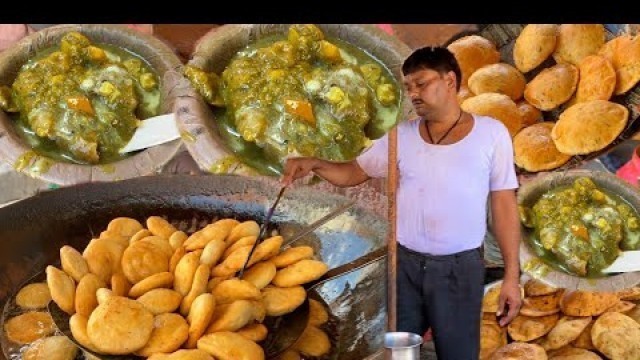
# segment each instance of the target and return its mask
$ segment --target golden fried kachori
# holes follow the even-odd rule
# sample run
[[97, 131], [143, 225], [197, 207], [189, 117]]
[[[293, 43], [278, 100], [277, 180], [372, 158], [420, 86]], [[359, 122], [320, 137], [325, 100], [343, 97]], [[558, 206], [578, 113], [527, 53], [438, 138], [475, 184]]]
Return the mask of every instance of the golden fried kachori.
[[579, 64], [579, 80], [576, 95], [576, 102], [581, 102], [593, 100], [610, 100], [616, 86], [616, 73], [612, 64], [607, 58], [599, 55], [589, 55], [582, 60]]
[[545, 111], [553, 110], [570, 99], [576, 90], [579, 78], [579, 71], [577, 66], [561, 63], [544, 69], [533, 78], [525, 87], [524, 96], [527, 101], [538, 109]]
[[524, 73], [529, 72], [544, 62], [553, 52], [556, 46], [557, 33], [558, 29], [557, 25], [553, 24], [527, 24], [518, 36], [515, 41], [513, 52], [514, 63], [519, 70]]
[[467, 112], [492, 117], [502, 122], [506, 126], [512, 138], [522, 128], [522, 121], [520, 113], [516, 104], [511, 98], [504, 94], [492, 93], [484, 93], [470, 98], [464, 101], [460, 107]]
[[484, 66], [476, 71], [469, 77], [468, 86], [472, 93], [478, 95], [484, 93], [500, 93], [508, 96], [515, 101], [522, 97], [526, 83], [524, 75], [517, 68], [505, 63], [497, 63]]
[[561, 24], [558, 29], [556, 46], [553, 55], [554, 59], [559, 63], [568, 63], [576, 66], [587, 56], [596, 54], [604, 44], [606, 38], [605, 29], [602, 24]]
[[527, 127], [517, 133], [513, 140], [514, 154], [514, 159], [517, 166], [531, 172], [550, 170], [560, 167], [569, 161], [571, 156], [560, 152], [551, 137], [551, 133], [555, 123], [551, 122], [542, 122]]
[[559, 151], [566, 154], [573, 155], [587, 154], [604, 148], [614, 141], [626, 126], [629, 115], [629, 111], [625, 106], [605, 100], [595, 100], [591, 101], [578, 103], [570, 107], [560, 114], [558, 121], [552, 130], [551, 136]]
[[475, 71], [483, 66], [496, 63], [500, 61], [500, 54], [497, 50], [495, 45], [489, 40], [483, 37], [476, 35], [465, 36], [452, 42], [447, 47], [454, 55], [459, 65], [461, 72], [461, 86], [466, 86], [469, 78]]

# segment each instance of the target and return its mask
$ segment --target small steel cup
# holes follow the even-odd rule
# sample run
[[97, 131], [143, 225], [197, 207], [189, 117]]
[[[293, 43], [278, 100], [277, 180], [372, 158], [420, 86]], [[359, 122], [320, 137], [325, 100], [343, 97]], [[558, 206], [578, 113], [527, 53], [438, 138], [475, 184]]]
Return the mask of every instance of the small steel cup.
[[385, 352], [385, 359], [392, 360], [420, 360], [420, 348], [423, 341], [422, 337], [418, 334], [407, 332], [389, 332], [385, 334], [384, 342]]

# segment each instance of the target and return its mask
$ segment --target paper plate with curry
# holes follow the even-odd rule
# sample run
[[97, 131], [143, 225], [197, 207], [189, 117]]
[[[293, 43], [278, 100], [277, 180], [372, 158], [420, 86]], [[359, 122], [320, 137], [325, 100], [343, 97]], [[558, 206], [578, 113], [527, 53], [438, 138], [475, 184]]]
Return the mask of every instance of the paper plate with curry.
[[637, 285], [640, 281], [640, 272], [606, 274], [602, 271], [614, 262], [622, 251], [640, 250], [640, 194], [635, 188], [608, 172], [584, 170], [571, 170], [566, 172], [555, 172], [537, 178], [523, 185], [518, 192], [518, 202], [523, 234], [520, 250], [520, 260], [523, 271], [552, 285], [569, 289], [587, 289], [605, 291], [612, 291]]
[[190, 135], [184, 138], [186, 147], [202, 169], [215, 173], [249, 173], [274, 176], [281, 174], [284, 160], [292, 156], [312, 156], [335, 161], [351, 161], [404, 117], [407, 103], [403, 101], [400, 71], [402, 60], [411, 52], [407, 46], [374, 26], [367, 25], [262, 24], [258, 25], [226, 25], [214, 30], [203, 37], [183, 72], [190, 88], [177, 101], [178, 124], [182, 131]]
[[163, 78], [166, 72], [177, 68], [181, 63], [168, 47], [157, 39], [117, 25], [62, 25], [42, 30], [24, 39], [2, 54], [0, 60], [0, 156], [16, 169], [49, 182], [64, 185], [93, 181], [109, 181], [151, 174], [167, 162], [178, 149], [180, 142], [175, 141], [132, 154], [123, 154], [119, 151], [127, 144], [142, 120], [171, 111], [171, 98], [167, 92], [171, 85]]

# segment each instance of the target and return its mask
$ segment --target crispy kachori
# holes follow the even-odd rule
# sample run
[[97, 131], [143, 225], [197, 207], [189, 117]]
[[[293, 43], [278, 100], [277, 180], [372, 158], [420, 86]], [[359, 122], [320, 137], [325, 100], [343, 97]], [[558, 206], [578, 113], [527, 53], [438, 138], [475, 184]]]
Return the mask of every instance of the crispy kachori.
[[594, 100], [575, 104], [562, 112], [552, 131], [551, 136], [559, 151], [565, 154], [574, 155], [586, 154], [603, 149], [615, 140], [625, 127], [629, 116], [629, 110], [624, 106], [613, 102], [602, 100]]
[[76, 286], [73, 279], [63, 271], [53, 266], [50, 265], [46, 267], [47, 283], [52, 299], [61, 309], [70, 315], [75, 314], [75, 300]]
[[534, 106], [528, 103], [526, 100], [522, 99], [516, 103], [516, 104], [521, 115], [522, 124], [523, 128], [543, 121], [543, 116], [541, 111]]
[[522, 121], [520, 113], [516, 104], [511, 98], [504, 94], [492, 93], [484, 93], [470, 98], [464, 101], [461, 106], [463, 110], [470, 113], [492, 117], [502, 122], [506, 126], [512, 138], [522, 128]]
[[459, 65], [461, 72], [461, 86], [466, 86], [469, 78], [475, 71], [483, 66], [496, 63], [500, 61], [500, 54], [493, 43], [489, 40], [483, 37], [476, 35], [465, 36], [452, 42], [447, 47], [454, 55]]
[[499, 348], [504, 347], [507, 343], [507, 333], [504, 328], [500, 327], [497, 323], [486, 322], [482, 321], [480, 331], [481, 336], [480, 349], [480, 360], [485, 360], [489, 359], [492, 354]]
[[526, 73], [537, 67], [541, 64], [555, 51], [558, 27], [556, 24], [527, 24], [519, 34], [515, 41], [513, 51], [513, 58], [515, 65], [521, 72]]
[[531, 172], [551, 170], [559, 167], [565, 164], [571, 159], [571, 155], [561, 153], [557, 148], [551, 136], [551, 132], [556, 123], [550, 122], [542, 122], [527, 127], [517, 133], [513, 140], [514, 154], [514, 160], [517, 166]]
[[583, 317], [588, 316], [596, 316], [600, 315], [620, 301], [617, 294], [608, 292], [600, 292], [581, 290], [577, 290], [564, 295], [560, 302], [560, 306], [563, 313], [566, 315]]
[[615, 50], [615, 58], [614, 67], [617, 75], [616, 82], [615, 94], [620, 95], [625, 93], [628, 91], [640, 81], [640, 36], [637, 35], [632, 38], [628, 38], [624, 41], [619, 42]]
[[513, 342], [500, 348], [494, 352], [490, 359], [495, 360], [547, 360], [548, 358], [544, 349], [540, 346], [535, 344], [520, 342]]
[[524, 75], [517, 68], [505, 63], [497, 63], [484, 66], [473, 73], [468, 80], [468, 87], [471, 92], [476, 95], [484, 93], [500, 93], [508, 96], [515, 101], [522, 97], [526, 83]]
[[532, 278], [527, 281], [524, 285], [525, 296], [529, 297], [534, 296], [539, 296], [552, 294], [557, 292], [562, 289], [555, 287], [549, 285], [538, 279]]
[[98, 351], [105, 354], [118, 355], [131, 353], [141, 349], [146, 345], [154, 328], [154, 315], [144, 307], [141, 303], [124, 297], [116, 296], [112, 296], [104, 303], [99, 305], [91, 314], [87, 323], [87, 334], [90, 340]]
[[155, 316], [153, 324], [153, 330], [147, 343], [141, 349], [136, 351], [135, 354], [141, 356], [148, 357], [155, 353], [170, 353], [178, 350], [187, 339], [189, 334], [189, 326], [184, 318], [178, 314], [172, 313], [166, 313]]
[[482, 305], [482, 313], [496, 313], [498, 309], [498, 303], [501, 290], [501, 283], [497, 285], [490, 288], [484, 295]]
[[41, 311], [30, 311], [20, 315], [12, 317], [4, 324], [4, 328], [7, 338], [11, 341], [18, 344], [28, 344], [51, 334], [55, 331], [55, 325], [49, 313]]
[[47, 283], [33, 283], [27, 285], [21, 289], [16, 296], [16, 304], [23, 309], [31, 310], [45, 308], [51, 299], [51, 294], [48, 287]]
[[601, 360], [601, 357], [595, 353], [584, 349], [571, 347], [570, 346], [550, 352], [549, 360]]
[[74, 360], [78, 351], [78, 347], [65, 336], [51, 336], [36, 341], [29, 346], [24, 352], [22, 358], [24, 360]]
[[227, 331], [222, 331], [206, 335], [199, 339], [197, 343], [197, 347], [213, 355], [216, 360], [265, 360], [264, 350], [256, 343], [236, 333]]
[[616, 84], [616, 73], [614, 67], [606, 57], [598, 55], [589, 55], [582, 60], [579, 64], [579, 80], [576, 93], [576, 102], [581, 102], [595, 100], [609, 100], [613, 94]]
[[553, 56], [557, 63], [568, 63], [576, 66], [587, 56], [596, 54], [604, 44], [606, 39], [605, 27], [601, 24], [561, 24], [558, 29], [556, 45]]
[[563, 316], [551, 330], [547, 336], [547, 350], [559, 349], [569, 344], [573, 341], [576, 340], [585, 329], [592, 321], [592, 317], [579, 317]]
[[544, 316], [554, 314], [560, 311], [559, 303], [564, 293], [564, 288], [558, 291], [550, 294], [537, 296], [529, 296], [524, 299], [520, 311], [521, 314], [529, 316]]
[[544, 69], [534, 77], [531, 81], [526, 84], [524, 94], [525, 99], [531, 104], [537, 108], [544, 111], [551, 111], [569, 100], [576, 90], [579, 78], [579, 72], [578, 67], [571, 64], [560, 63]]
[[318, 357], [325, 355], [330, 349], [331, 344], [327, 334], [325, 332], [313, 325], [308, 325], [298, 340], [292, 347], [294, 349], [307, 356]]
[[559, 318], [559, 314], [555, 314], [544, 316], [534, 317], [518, 314], [507, 327], [509, 336], [516, 341], [529, 342], [545, 335], [554, 328]]

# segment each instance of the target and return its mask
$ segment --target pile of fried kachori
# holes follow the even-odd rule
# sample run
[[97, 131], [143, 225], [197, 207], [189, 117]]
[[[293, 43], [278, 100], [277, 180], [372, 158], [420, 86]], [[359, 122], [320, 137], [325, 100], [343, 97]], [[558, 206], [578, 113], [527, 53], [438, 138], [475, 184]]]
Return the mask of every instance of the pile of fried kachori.
[[[112, 220], [98, 238], [92, 239], [82, 253], [70, 246], [60, 249], [61, 269], [49, 265], [46, 270], [47, 282], [30, 284], [21, 289], [15, 301], [25, 312], [8, 320], [4, 325], [8, 339], [18, 344], [32, 344], [22, 352], [29, 360], [72, 360], [78, 349], [65, 337], [53, 335], [55, 327], [50, 315], [44, 308], [51, 299], [70, 316], [70, 329], [76, 341], [95, 353], [113, 355], [133, 354], [156, 360], [196, 359], [237, 360], [265, 359], [265, 355], [260, 343], [267, 337], [269, 329], [262, 323], [267, 316], [280, 316], [293, 311], [305, 301], [307, 294], [302, 284], [318, 279], [328, 271], [327, 265], [314, 259], [314, 249], [308, 246], [290, 247], [282, 251], [283, 237], [276, 235], [269, 237], [256, 246], [242, 280], [235, 276], [246, 261], [259, 233], [259, 225], [251, 220], [242, 222], [232, 219], [217, 220], [190, 235], [176, 228], [162, 217], [152, 216], [146, 219], [146, 228], [135, 219], [121, 217]], [[328, 313], [320, 302], [310, 299], [310, 317], [306, 329], [298, 341], [282, 358], [298, 360], [302, 356], [321, 356], [329, 352], [331, 345], [327, 333], [320, 328], [328, 321]]]
[[483, 300], [481, 327], [481, 360], [503, 360], [508, 359], [531, 360], [593, 360], [600, 359], [623, 360], [640, 360], [640, 309], [637, 305], [640, 301], [640, 287], [631, 288], [615, 293], [578, 290], [573, 291], [552, 287], [538, 280], [532, 279], [525, 282], [523, 304], [518, 315], [508, 326], [503, 328], [498, 325], [496, 314], [500, 289], [500, 283], [490, 288], [486, 293]]
[[[615, 141], [625, 128], [629, 117], [629, 110], [624, 106], [611, 101], [612, 96], [625, 94], [640, 81], [640, 36], [621, 34], [606, 42], [606, 30], [602, 24], [527, 24], [513, 41], [512, 59], [501, 59], [498, 49], [490, 40], [479, 35], [466, 36], [452, 42], [448, 47], [454, 54], [460, 65], [462, 76], [458, 99], [464, 111], [495, 118], [504, 124], [513, 138], [516, 165], [529, 172], [548, 171], [563, 166], [574, 156], [590, 154], [602, 150]], [[501, 61], [513, 60], [513, 65]]]

